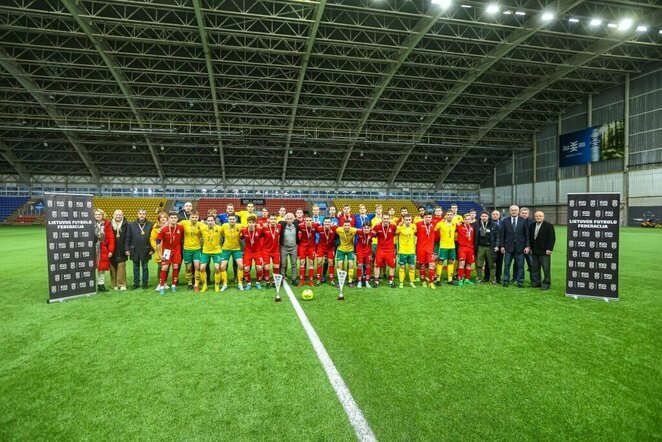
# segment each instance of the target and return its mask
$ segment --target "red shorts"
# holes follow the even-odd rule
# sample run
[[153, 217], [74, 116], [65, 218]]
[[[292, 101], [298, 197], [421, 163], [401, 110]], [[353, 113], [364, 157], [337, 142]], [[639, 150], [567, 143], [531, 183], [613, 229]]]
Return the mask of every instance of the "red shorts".
[[307, 259], [313, 260], [315, 256], [315, 247], [313, 246], [307, 247], [303, 247], [299, 246], [298, 249], [298, 258], [303, 260], [304, 259], [309, 258]]
[[421, 251], [423, 252], [418, 252], [416, 255], [416, 261], [418, 265], [423, 265], [430, 264], [435, 262], [435, 256], [433, 252], [431, 251]]
[[169, 265], [174, 264], [178, 265], [182, 263], [182, 255], [181, 251], [173, 251], [175, 252], [171, 252], [171, 255], [169, 260], [162, 260], [160, 265], [171, 266]]
[[375, 262], [375, 267], [381, 267], [386, 266], [394, 268], [395, 266], [395, 250], [385, 251], [378, 249], [376, 253]]
[[328, 248], [323, 248], [318, 246], [317, 249], [317, 257], [319, 258], [323, 258], [325, 257], [332, 260], [334, 259], [335, 251], [336, 250], [332, 247]]
[[251, 264], [254, 260], [256, 266], [262, 266], [264, 261], [263, 259], [263, 255], [262, 254], [252, 253], [248, 253], [244, 252], [243, 260], [244, 266], [251, 266]]
[[458, 260], [460, 261], [464, 261], [466, 266], [466, 264], [473, 264], [475, 261], [474, 253], [474, 249], [472, 248], [459, 247], [458, 256]]
[[370, 266], [372, 262], [372, 256], [371, 254], [368, 254], [364, 255], [357, 255], [357, 265], [363, 265]]
[[277, 252], [273, 253], [263, 253], [263, 263], [268, 266], [272, 260], [274, 265], [280, 265], [280, 254]]

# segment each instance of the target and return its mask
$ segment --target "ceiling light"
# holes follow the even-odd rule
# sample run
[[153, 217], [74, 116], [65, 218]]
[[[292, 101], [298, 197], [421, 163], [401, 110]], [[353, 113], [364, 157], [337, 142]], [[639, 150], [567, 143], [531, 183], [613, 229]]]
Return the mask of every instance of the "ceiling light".
[[660, 33], [662, 36], [662, 29], [660, 29], [659, 31], [659, 35]]
[[646, 32], [648, 29], [649, 28], [645, 25], [640, 25], [636, 28], [637, 32]]
[[445, 9], [451, 6], [452, 2], [452, 0], [431, 0], [431, 3], [441, 5], [439, 6], [443, 9]]
[[289, 150], [289, 154], [293, 154], [293, 151], [291, 150]]
[[500, 8], [499, 7], [497, 4], [491, 4], [486, 8], [486, 12], [489, 14], [494, 14], [498, 12]]
[[525, 16], [526, 14], [526, 12], [522, 11], [516, 11], [515, 14], [519, 16]]
[[618, 29], [622, 31], [627, 30], [631, 27], [633, 23], [632, 19], [627, 18], [622, 20], [621, 20], [619, 24], [618, 25]]
[[360, 152], [360, 156], [363, 157], [364, 153], [362, 152]]
[[446, 160], [444, 161], [448, 161], [449, 159], [449, 158], [447, 155], [444, 159]]
[[160, 147], [161, 152], [162, 151], [164, 150], [164, 146], [162, 144]]
[[425, 159], [427, 160], [428, 159], [428, 155], [425, 155], [424, 158]]
[[512, 11], [511, 10], [507, 10], [502, 13], [505, 15], [512, 15]]
[[554, 19], [554, 14], [550, 12], [544, 12], [542, 16], [542, 20], [546, 21], [550, 21], [550, 20]]
[[132, 146], [133, 151], [134, 150], [136, 150], [136, 146], [134, 143]]
[[615, 23], [608, 23], [607, 27], [608, 26], [610, 28], [616, 28], [619, 26]]
[[48, 147], [48, 142], [44, 141], [43, 144], [44, 147]]
[[468, 8], [466, 9], [471, 8], [473, 7], [470, 5], [462, 4], [461, 7], [463, 8]]
[[590, 22], [590, 26], [598, 26], [602, 24], [602, 20], [598, 18], [592, 18]]
[[573, 17], [569, 19], [569, 22], [574, 23], [578, 23], [579, 21], [579, 19], [574, 17]]
[[317, 151], [315, 150], [313, 153], [313, 155], [317, 155]]

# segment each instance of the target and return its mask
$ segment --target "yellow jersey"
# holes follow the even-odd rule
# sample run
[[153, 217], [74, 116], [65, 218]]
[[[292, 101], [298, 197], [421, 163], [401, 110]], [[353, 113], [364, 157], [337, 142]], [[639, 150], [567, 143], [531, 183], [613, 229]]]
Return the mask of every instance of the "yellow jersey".
[[464, 222], [464, 218], [462, 215], [456, 214], [452, 219], [453, 224], [457, 225], [456, 226], [463, 223]]
[[203, 240], [203, 247], [202, 252], [206, 254], [217, 254], [221, 253], [221, 241], [222, 231], [221, 226], [215, 225], [213, 229], [211, 229], [205, 224], [201, 223], [200, 229], [202, 234]]
[[336, 234], [340, 239], [340, 244], [338, 250], [345, 252], [350, 252], [354, 251], [354, 239], [357, 232], [357, 228], [350, 227], [349, 232], [345, 232], [344, 228], [339, 228], [336, 230]]
[[155, 252], [158, 250], [156, 242], [157, 237], [161, 229], [161, 226], [154, 225], [154, 226], [151, 231], [150, 236], [150, 244], [155, 253], [153, 255], [154, 260], [156, 263], [160, 263], [161, 261], [159, 257], [159, 254]]
[[445, 249], [454, 249], [455, 245], [456, 225], [453, 221], [450, 225], [444, 220], [439, 222], [435, 228], [435, 230], [440, 232], [440, 248]]
[[184, 250], [201, 250], [201, 244], [202, 236], [200, 226], [204, 224], [200, 222], [196, 222], [195, 227], [190, 220], [184, 220], [177, 223], [182, 226], [184, 230]]
[[225, 240], [223, 244], [223, 250], [232, 250], [230, 251], [240, 250], [241, 246], [240, 239], [241, 241], [241, 232], [242, 226], [236, 223], [233, 229], [229, 224], [223, 224], [221, 227], [221, 231], [223, 236]]
[[396, 228], [396, 236], [398, 239], [398, 254], [415, 254], [415, 241], [416, 227], [413, 223], [408, 226], [402, 224]]

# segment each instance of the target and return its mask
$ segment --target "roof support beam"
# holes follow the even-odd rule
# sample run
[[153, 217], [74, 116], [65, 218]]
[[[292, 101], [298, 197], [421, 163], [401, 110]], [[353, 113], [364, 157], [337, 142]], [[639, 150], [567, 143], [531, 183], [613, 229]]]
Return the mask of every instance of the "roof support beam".
[[[434, 186], [435, 190], [439, 188], [454, 169], [472, 148], [476, 144], [491, 130], [526, 101], [573, 71], [605, 53], [627, 42], [638, 34], [634, 29], [624, 33], [617, 38], [601, 40], [596, 42], [584, 50], [569, 58], [566, 62], [522, 91], [487, 121], [470, 139], [470, 143], [455, 156], [443, 171]], [[662, 11], [658, 11], [652, 16], [650, 22], [655, 29], [662, 24]]]
[[27, 169], [21, 162], [10, 147], [1, 140], [0, 141], [0, 153], [5, 159], [16, 171], [23, 180], [29, 184], [31, 176]]
[[316, 7], [314, 21], [311, 27], [306, 46], [301, 67], [298, 75], [295, 92], [293, 100], [293, 108], [290, 118], [285, 146], [283, 165], [281, 176], [281, 182], [285, 182], [290, 148], [293, 131], [297, 113], [299, 100], [306, 74], [307, 68], [320, 22], [323, 15], [326, 4], [326, 0], [320, 0]]
[[[34, 98], [56, 124], [60, 125], [65, 123], [65, 119], [59, 112], [53, 104], [15, 59], [11, 58], [4, 48], [0, 47], [0, 65], [16, 79]], [[75, 134], [68, 132], [64, 132], [69, 142], [81, 158], [96, 183], [100, 183], [100, 175], [88, 151]]]
[[[107, 43], [101, 38], [96, 36], [101, 34], [93, 23], [91, 18], [88, 13], [78, 0], [62, 0], [62, 2], [72, 15], [76, 22], [80, 27], [92, 43], [96, 50], [104, 61], [127, 101], [131, 110], [135, 117], [141, 129], [145, 129], [149, 128], [134, 98], [134, 94], [126, 79], [122, 73], [118, 64], [112, 55], [110, 55], [111, 51]], [[149, 136], [145, 135], [145, 140], [149, 149], [159, 177], [162, 182], [165, 182], [165, 174], [156, 150]]]
[[[400, 157], [388, 180], [389, 187], [393, 184], [403, 166], [415, 148], [417, 143], [436, 121], [460, 95], [484, 74], [495, 64], [541, 29], [548, 25], [537, 16], [526, 21], [521, 27], [508, 35], [504, 41], [489, 52], [473, 70], [467, 71], [460, 81], [456, 82], [453, 87], [435, 107], [423, 121], [416, 135], [416, 140]], [[556, 14], [563, 14], [582, 3], [585, 0], [566, 0], [559, 3]]]
[[201, 0], [192, 0], [194, 8], [204, 55], [206, 64], [212, 101], [216, 126], [218, 147], [220, 157], [221, 173], [222, 182], [226, 183], [226, 176], [224, 152], [222, 136], [220, 132], [221, 128], [221, 123], [220, 114], [215, 83], [215, 77], [212, 62], [211, 52], [209, 46], [207, 33], [201, 6]]
[[[437, 21], [445, 11], [445, 9], [435, 4], [431, 4], [428, 10], [430, 14], [421, 19], [414, 27], [411, 34], [407, 38], [397, 56], [391, 63], [373, 91], [358, 123], [352, 132], [351, 137], [354, 139], [358, 137], [363, 129], [370, 115], [394, 76], [418, 44]], [[346, 153], [336, 179], [337, 183], [341, 182], [348, 163], [356, 143], [353, 141], [350, 145]]]

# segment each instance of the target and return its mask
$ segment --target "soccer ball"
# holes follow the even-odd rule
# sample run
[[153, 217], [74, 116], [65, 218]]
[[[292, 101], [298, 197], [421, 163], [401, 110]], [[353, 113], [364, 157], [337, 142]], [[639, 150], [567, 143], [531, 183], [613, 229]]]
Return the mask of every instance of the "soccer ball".
[[314, 294], [312, 290], [310, 289], [305, 289], [302, 293], [302, 299], [308, 301], [313, 299], [314, 298]]

